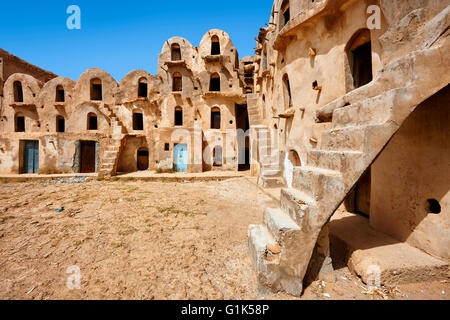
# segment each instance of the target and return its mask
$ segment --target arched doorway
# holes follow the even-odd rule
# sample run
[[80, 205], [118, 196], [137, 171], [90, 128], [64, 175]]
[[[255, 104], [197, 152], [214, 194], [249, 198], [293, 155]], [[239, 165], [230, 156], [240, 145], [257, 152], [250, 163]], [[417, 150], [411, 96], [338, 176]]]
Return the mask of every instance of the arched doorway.
[[140, 148], [137, 152], [137, 167], [138, 171], [143, 171], [148, 170], [149, 166], [149, 152], [147, 148]]
[[301, 165], [301, 160], [298, 154], [295, 150], [290, 150], [286, 155], [286, 157], [284, 163], [284, 173], [286, 181], [288, 188], [292, 188], [293, 184], [293, 178], [294, 168], [296, 167], [300, 167]]

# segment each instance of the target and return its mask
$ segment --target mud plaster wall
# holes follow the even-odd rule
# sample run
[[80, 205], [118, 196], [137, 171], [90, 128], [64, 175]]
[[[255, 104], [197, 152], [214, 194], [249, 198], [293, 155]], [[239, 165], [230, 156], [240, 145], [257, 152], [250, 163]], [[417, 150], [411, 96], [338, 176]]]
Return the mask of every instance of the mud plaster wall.
[[[448, 259], [450, 258], [450, 191], [450, 176], [448, 155], [450, 154], [450, 91], [449, 86], [420, 105], [408, 119], [372, 166], [371, 225], [375, 228], [408, 243], [433, 255]], [[441, 214], [427, 214], [427, 199], [435, 199], [439, 201], [442, 209]]]
[[122, 143], [122, 151], [119, 159], [117, 172], [133, 172], [137, 171], [137, 153], [140, 148], [146, 148], [149, 152], [149, 165], [151, 170], [155, 168], [154, 158], [154, 153], [152, 149], [146, 139], [146, 137], [126, 137]]

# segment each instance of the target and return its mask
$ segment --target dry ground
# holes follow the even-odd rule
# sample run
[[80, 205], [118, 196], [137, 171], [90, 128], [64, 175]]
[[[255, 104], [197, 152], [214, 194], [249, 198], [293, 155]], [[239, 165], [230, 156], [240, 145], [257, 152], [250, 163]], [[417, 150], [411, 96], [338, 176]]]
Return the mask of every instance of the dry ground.
[[[48, 181], [0, 184], [0, 299], [293, 299], [285, 294], [259, 294], [247, 251], [247, 229], [249, 224], [261, 222], [264, 208], [277, 204], [244, 177], [220, 182], [166, 183], [119, 181], [109, 182], [91, 181], [83, 183], [57, 183]], [[335, 279], [328, 283], [316, 282], [307, 288], [304, 299], [381, 299], [383, 294], [367, 295], [361, 282], [345, 268], [336, 272]], [[399, 299], [412, 298], [447, 299], [449, 284], [440, 282], [419, 284], [385, 289], [386, 297]], [[69, 290], [66, 285], [67, 268], [75, 265], [81, 269], [81, 290]], [[54, 211], [61, 207], [66, 207], [62, 214]]]

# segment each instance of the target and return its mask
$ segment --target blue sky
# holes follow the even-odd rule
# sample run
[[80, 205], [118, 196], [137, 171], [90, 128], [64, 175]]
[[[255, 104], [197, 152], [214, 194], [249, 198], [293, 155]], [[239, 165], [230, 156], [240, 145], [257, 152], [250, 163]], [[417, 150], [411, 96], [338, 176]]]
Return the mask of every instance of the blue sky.
[[[15, 1], [2, 2], [2, 18], [0, 22], [1, 37], [0, 47], [29, 62], [60, 75], [77, 80], [83, 71], [91, 67], [103, 68], [119, 81], [130, 71], [136, 69], [144, 69], [155, 75], [158, 55], [165, 41], [173, 36], [186, 37], [194, 46], [198, 46], [201, 39], [209, 29], [217, 28], [225, 30], [230, 36], [239, 53], [240, 58], [254, 53], [255, 38], [259, 30], [269, 19], [273, 0], [228, 0], [215, 2], [210, 0], [181, 1], [177, 0], [165, 1], [139, 0], [117, 1], [92, 0], [88, 1], [79, 0], [65, 1]], [[66, 12], [67, 7], [74, 4], [81, 8], [81, 30], [67, 30], [66, 21], [69, 16]]]

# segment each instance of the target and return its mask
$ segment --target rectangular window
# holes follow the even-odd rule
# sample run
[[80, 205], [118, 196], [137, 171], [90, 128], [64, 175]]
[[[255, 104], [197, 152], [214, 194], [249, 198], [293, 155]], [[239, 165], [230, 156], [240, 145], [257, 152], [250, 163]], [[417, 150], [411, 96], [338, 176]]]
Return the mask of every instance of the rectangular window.
[[170, 151], [170, 144], [168, 143], [166, 143], [164, 147], [164, 151]]
[[88, 130], [98, 130], [98, 127], [97, 116], [90, 116], [89, 119], [89, 123]]

